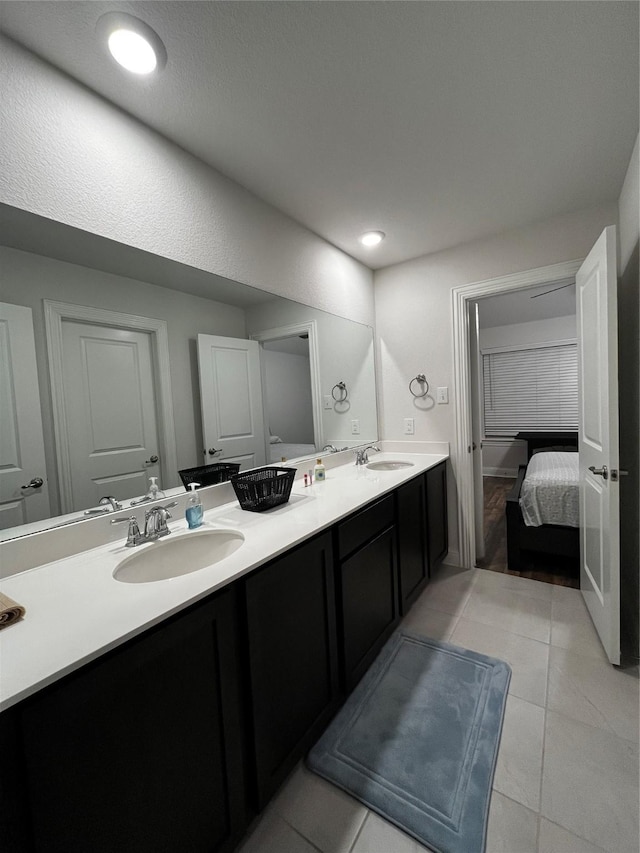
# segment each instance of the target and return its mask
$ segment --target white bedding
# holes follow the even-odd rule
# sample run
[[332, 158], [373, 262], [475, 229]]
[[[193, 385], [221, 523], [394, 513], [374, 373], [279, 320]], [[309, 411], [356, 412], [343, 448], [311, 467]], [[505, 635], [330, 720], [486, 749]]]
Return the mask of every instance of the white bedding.
[[536, 527], [545, 524], [579, 527], [579, 479], [578, 452], [549, 451], [536, 453], [530, 459], [523, 484], [519, 501], [525, 525]]
[[303, 457], [312, 456], [317, 453], [316, 448], [314, 444], [294, 444], [282, 442], [270, 444], [270, 459], [271, 463], [280, 462], [283, 456], [288, 460]]

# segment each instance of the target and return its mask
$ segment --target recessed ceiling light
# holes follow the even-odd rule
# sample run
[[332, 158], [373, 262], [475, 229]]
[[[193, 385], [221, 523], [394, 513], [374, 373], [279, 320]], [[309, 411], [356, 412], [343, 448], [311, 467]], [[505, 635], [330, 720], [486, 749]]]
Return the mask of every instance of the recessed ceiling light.
[[366, 246], [374, 246], [380, 243], [384, 239], [385, 235], [382, 231], [370, 231], [363, 233], [359, 239], [361, 243]]
[[115, 12], [105, 14], [99, 19], [96, 29], [99, 37], [107, 47], [110, 55], [125, 69], [137, 75], [147, 75], [162, 68], [166, 62], [166, 50], [161, 40], [154, 30], [142, 21], [128, 14]]

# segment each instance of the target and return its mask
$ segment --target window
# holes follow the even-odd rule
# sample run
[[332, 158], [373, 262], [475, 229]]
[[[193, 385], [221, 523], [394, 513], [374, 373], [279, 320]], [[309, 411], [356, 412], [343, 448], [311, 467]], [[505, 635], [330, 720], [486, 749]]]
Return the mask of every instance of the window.
[[484, 436], [509, 436], [521, 431], [557, 431], [578, 429], [577, 347], [575, 343], [564, 343], [514, 350], [483, 353], [484, 412]]

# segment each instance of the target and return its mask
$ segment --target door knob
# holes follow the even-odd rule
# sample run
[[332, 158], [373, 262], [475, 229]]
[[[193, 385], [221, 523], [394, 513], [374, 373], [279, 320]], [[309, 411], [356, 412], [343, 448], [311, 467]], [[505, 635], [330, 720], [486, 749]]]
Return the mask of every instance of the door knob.
[[158, 462], [159, 461], [159, 457], [158, 456], [154, 454], [155, 455], [151, 455], [149, 459], [145, 461], [145, 464], [154, 464]]
[[608, 469], [605, 464], [602, 468], [596, 469], [595, 466], [589, 466], [589, 470], [595, 475], [602, 476], [603, 479], [606, 480], [608, 479]]
[[222, 450], [221, 449], [210, 448], [208, 449], [208, 453], [210, 456], [214, 456], [217, 454], [222, 452]]
[[33, 477], [29, 483], [20, 487], [23, 489], [33, 488], [35, 489], [40, 488], [44, 485], [44, 480], [40, 477]]

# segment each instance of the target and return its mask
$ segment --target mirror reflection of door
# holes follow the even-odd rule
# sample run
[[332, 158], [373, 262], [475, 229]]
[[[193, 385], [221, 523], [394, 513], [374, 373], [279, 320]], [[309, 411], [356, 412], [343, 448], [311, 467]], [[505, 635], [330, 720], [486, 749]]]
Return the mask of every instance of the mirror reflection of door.
[[311, 455], [316, 452], [312, 399], [312, 389], [308, 334], [297, 334], [262, 342], [263, 379], [270, 462], [280, 462], [282, 458], [289, 459]]
[[39, 395], [32, 313], [30, 308], [6, 303], [0, 303], [0, 419], [0, 530], [47, 518], [50, 513], [47, 478], [45, 464], [42, 421]]
[[73, 505], [68, 510], [73, 511], [97, 505], [101, 497], [112, 496], [119, 500], [146, 493], [149, 476], [160, 476], [158, 435], [151, 335], [147, 333], [65, 320], [62, 324], [64, 379], [63, 395], [65, 404]]
[[259, 350], [258, 342], [237, 338], [199, 334], [197, 339], [204, 449], [203, 464], [210, 464], [222, 460], [239, 463], [242, 470], [258, 467], [265, 464], [265, 440]]

